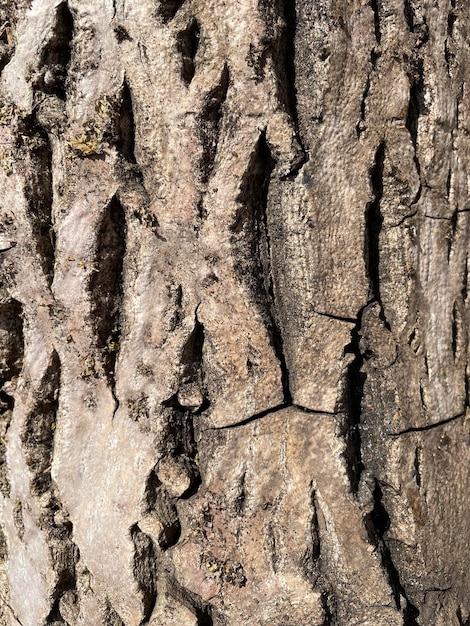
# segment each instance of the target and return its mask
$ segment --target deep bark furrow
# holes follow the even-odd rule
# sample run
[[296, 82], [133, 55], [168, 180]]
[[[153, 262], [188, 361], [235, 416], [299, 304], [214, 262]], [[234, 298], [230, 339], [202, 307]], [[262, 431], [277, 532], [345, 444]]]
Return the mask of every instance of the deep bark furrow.
[[33, 85], [37, 91], [50, 96], [55, 96], [63, 100], [66, 98], [66, 88], [67, 72], [71, 57], [71, 44], [73, 36], [74, 26], [74, 21], [66, 0], [57, 6], [53, 29], [50, 38], [46, 43], [35, 75], [33, 79]]
[[195, 59], [199, 44], [200, 34], [200, 28], [197, 19], [192, 17], [185, 29], [181, 31], [177, 34], [177, 41], [178, 49], [181, 55], [181, 78], [186, 85], [190, 84], [194, 76], [196, 70]]
[[205, 97], [199, 119], [199, 132], [203, 149], [203, 155], [201, 161], [201, 176], [203, 184], [208, 182], [212, 172], [217, 152], [217, 148], [220, 136], [220, 128], [222, 120], [223, 110], [223, 105], [226, 99], [230, 81], [230, 75], [228, 66], [224, 65], [221, 74], [218, 85], [211, 90]]
[[382, 229], [383, 217], [380, 207], [383, 193], [383, 176], [386, 147], [385, 143], [381, 142], [376, 151], [373, 168], [370, 173], [371, 186], [374, 199], [366, 207], [365, 219], [366, 223], [365, 246], [365, 252], [367, 272], [370, 280], [370, 287], [371, 299], [381, 303], [380, 290], [380, 234]]

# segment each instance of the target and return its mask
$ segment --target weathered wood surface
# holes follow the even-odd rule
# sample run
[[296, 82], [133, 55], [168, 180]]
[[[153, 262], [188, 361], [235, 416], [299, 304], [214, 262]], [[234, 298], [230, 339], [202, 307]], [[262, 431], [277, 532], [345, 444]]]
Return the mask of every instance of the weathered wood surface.
[[470, 535], [468, 391], [469, 99], [468, 5], [460, 0], [318, 0], [154, 0], [9, 0], [0, 4], [0, 253], [1, 511], [0, 624], [13, 625], [125, 626], [360, 625], [464, 625], [470, 618], [468, 563]]

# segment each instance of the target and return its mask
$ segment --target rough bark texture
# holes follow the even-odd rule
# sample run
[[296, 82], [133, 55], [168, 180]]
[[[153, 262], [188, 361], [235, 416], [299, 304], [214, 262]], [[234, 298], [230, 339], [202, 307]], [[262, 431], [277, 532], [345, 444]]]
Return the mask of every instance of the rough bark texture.
[[0, 478], [2, 517], [0, 584], [0, 623], [10, 626], [184, 626], [415, 625], [460, 626], [470, 623], [468, 561], [470, 534], [468, 388], [469, 105], [470, 59], [468, 48], [470, 6], [460, 0], [11, 0], [0, 4], [0, 256], [2, 271], [0, 290]]

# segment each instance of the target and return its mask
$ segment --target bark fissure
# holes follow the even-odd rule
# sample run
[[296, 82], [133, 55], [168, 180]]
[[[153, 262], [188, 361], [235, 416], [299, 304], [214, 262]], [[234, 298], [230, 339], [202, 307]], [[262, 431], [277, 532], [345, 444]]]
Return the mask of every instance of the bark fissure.
[[407, 434], [417, 432], [423, 432], [430, 431], [458, 420], [465, 417], [466, 413], [462, 411], [461, 413], [434, 423], [421, 426], [410, 427], [401, 431], [395, 433], [391, 432], [385, 433], [390, 437], [398, 437]]
[[230, 81], [229, 67], [225, 64], [222, 70], [218, 84], [205, 96], [202, 107], [202, 110], [198, 118], [198, 129], [203, 148], [203, 153], [200, 164], [202, 183], [207, 183], [211, 176], [214, 166], [220, 135], [220, 130], [223, 112], [223, 106], [226, 99]]
[[139, 529], [139, 525], [135, 525], [130, 529], [130, 533], [134, 546], [134, 562], [133, 571], [141, 594], [143, 607], [142, 619], [141, 624], [148, 623], [157, 600], [157, 558], [155, 546], [151, 538]]
[[29, 118], [23, 122], [23, 128], [20, 128], [21, 138], [23, 145], [24, 160], [28, 167], [28, 175], [25, 179], [25, 195], [28, 201], [32, 232], [45, 276], [51, 286], [54, 275], [55, 251], [55, 232], [52, 215], [53, 190], [52, 171], [52, 149], [48, 135], [42, 127], [35, 122], [34, 118]]
[[[236, 260], [236, 271], [244, 282], [251, 276], [248, 285], [253, 298], [265, 320], [270, 333], [271, 341], [281, 369], [281, 378], [285, 406], [293, 402], [289, 384], [289, 376], [281, 331], [276, 316], [276, 308], [271, 261], [272, 255], [270, 241], [268, 218], [268, 192], [271, 176], [275, 167], [275, 163], [266, 140], [266, 135], [264, 131], [260, 136], [240, 187], [239, 208], [235, 221], [231, 228], [233, 253]], [[248, 240], [250, 247], [245, 246]]]
[[184, 0], [159, 0], [159, 4], [158, 11], [159, 15], [163, 18], [163, 22], [166, 23], [170, 22], [176, 15], [178, 11], [184, 3]]
[[365, 218], [366, 225], [365, 238], [365, 252], [367, 273], [370, 281], [370, 299], [375, 300], [381, 304], [380, 287], [380, 237], [383, 221], [383, 216], [381, 212], [381, 202], [383, 194], [383, 176], [385, 156], [385, 142], [381, 142], [378, 147], [375, 154], [374, 164], [370, 172], [370, 176], [373, 199], [366, 207]]
[[0, 443], [0, 492], [5, 496], [9, 496], [10, 490], [6, 460], [6, 436], [11, 422], [15, 401], [8, 386], [17, 379], [23, 367], [24, 349], [23, 307], [19, 301], [11, 299], [9, 301], [0, 303], [0, 331], [0, 358], [0, 426], [1, 430]]
[[61, 371], [60, 360], [55, 350], [51, 355], [49, 364], [40, 385], [36, 391], [34, 406], [27, 416], [21, 438], [25, 453], [26, 462], [32, 473], [31, 486], [31, 492], [36, 496], [41, 496], [52, 488], [51, 468], [53, 449], [54, 432], [56, 427], [56, 416], [59, 404], [60, 375]]
[[383, 503], [383, 495], [382, 490], [377, 480], [373, 491], [374, 507], [370, 514], [365, 518], [366, 529], [368, 530], [371, 543], [376, 546], [380, 554], [383, 567], [386, 573], [393, 593], [396, 606], [398, 610], [402, 609], [403, 602], [406, 603], [403, 612], [403, 626], [418, 626], [416, 619], [419, 615], [419, 611], [408, 598], [405, 590], [401, 581], [399, 572], [393, 561], [391, 553], [386, 541], [386, 533], [390, 529], [391, 523], [390, 517]]
[[199, 45], [200, 36], [200, 28], [197, 20], [194, 16], [189, 22], [185, 29], [181, 31], [177, 34], [177, 46], [182, 58], [181, 73], [181, 77], [184, 83], [188, 86], [191, 82], [194, 76], [196, 69], [195, 59]]
[[71, 58], [71, 45], [74, 29], [74, 22], [72, 14], [66, 1], [60, 4], [56, 10], [55, 22], [52, 36], [51, 37], [44, 48], [37, 73], [33, 82], [34, 87], [39, 91], [47, 95], [53, 95], [64, 101], [66, 97], [66, 87], [67, 73]]

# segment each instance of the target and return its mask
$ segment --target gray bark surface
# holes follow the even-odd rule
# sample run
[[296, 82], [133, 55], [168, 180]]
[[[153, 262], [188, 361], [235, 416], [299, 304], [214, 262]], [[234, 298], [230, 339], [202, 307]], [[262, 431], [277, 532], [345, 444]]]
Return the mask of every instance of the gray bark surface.
[[7, 626], [297, 626], [412, 625], [461, 626], [470, 623], [469, 545], [470, 537], [468, 383], [469, 107], [470, 61], [468, 47], [470, 5], [460, 0], [23, 0], [0, 2], [0, 504], [0, 624]]

